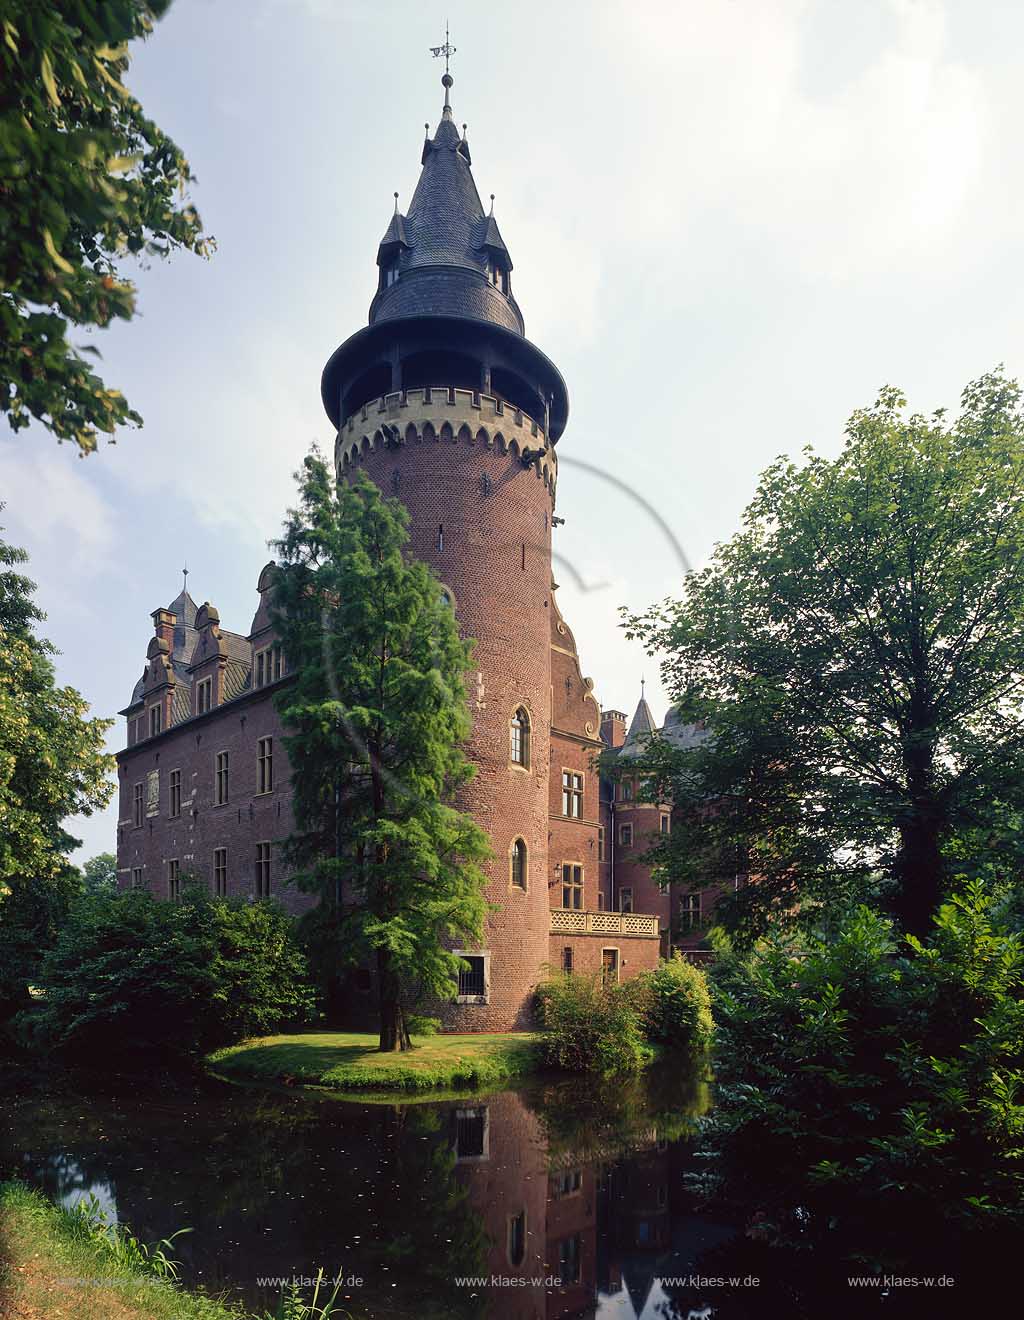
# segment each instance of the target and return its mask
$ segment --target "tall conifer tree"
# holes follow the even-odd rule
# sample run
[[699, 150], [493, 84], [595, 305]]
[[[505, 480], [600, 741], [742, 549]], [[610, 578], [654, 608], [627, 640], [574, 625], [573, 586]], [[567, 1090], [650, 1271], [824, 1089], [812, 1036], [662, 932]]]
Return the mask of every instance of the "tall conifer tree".
[[481, 944], [486, 907], [482, 863], [488, 853], [488, 838], [470, 818], [450, 805], [454, 791], [475, 773], [461, 748], [471, 726], [463, 678], [470, 664], [470, 645], [460, 638], [452, 609], [430, 567], [407, 558], [408, 516], [400, 502], [386, 498], [364, 474], [339, 487], [323, 459], [313, 452], [299, 473], [300, 499], [277, 546], [280, 561], [272, 608], [293, 680], [277, 698], [291, 765], [296, 826], [285, 848], [299, 886], [321, 900], [305, 922], [329, 985], [342, 967], [372, 960], [378, 979], [381, 1050], [409, 1048], [408, 1013], [427, 997], [451, 998], [461, 963], [449, 947]]

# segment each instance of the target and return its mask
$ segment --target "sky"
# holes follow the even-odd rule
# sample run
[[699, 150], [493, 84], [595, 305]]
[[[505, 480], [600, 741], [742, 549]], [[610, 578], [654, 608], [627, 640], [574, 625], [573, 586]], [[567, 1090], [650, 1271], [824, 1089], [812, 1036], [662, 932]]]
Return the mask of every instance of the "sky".
[[[150, 612], [178, 594], [186, 560], [193, 597], [215, 603], [227, 628], [247, 633], [257, 604], [255, 585], [294, 489], [292, 475], [312, 441], [330, 453], [334, 438], [319, 401], [319, 374], [334, 348], [365, 323], [376, 279], [375, 254], [398, 192], [404, 210], [417, 180], [424, 123], [440, 119], [442, 65], [429, 54], [451, 25], [454, 118], [466, 122], [480, 195], [492, 193], [528, 335], [559, 365], [571, 391], [570, 423], [559, 445], [558, 599], [603, 706], [633, 711], [642, 681], [659, 720], [668, 704], [656, 663], [620, 633], [619, 607], [639, 610], [678, 591], [685, 565], [699, 566], [738, 529], [761, 472], [781, 453], [839, 452], [846, 419], [888, 383], [902, 387], [915, 411], [955, 405], [963, 385], [1000, 363], [1024, 376], [1024, 286], [1019, 278], [1024, 212], [1019, 136], [1024, 116], [1024, 5], [976, 0], [568, 0], [495, 4], [450, 0], [435, 13], [420, 0], [177, 0], [148, 41], [136, 47], [128, 81], [149, 115], [184, 148], [197, 179], [192, 196], [219, 247], [209, 262], [184, 253], [134, 272], [140, 315], [105, 332], [72, 336], [103, 351], [102, 373], [146, 419], [84, 461], [41, 429], [0, 434], [0, 519], [8, 541], [26, 547], [61, 680], [80, 689], [97, 715], [110, 716], [127, 704], [152, 632]], [[114, 806], [74, 826], [84, 858], [115, 847]], [[117, 718], [108, 746], [124, 745], [124, 719]]]

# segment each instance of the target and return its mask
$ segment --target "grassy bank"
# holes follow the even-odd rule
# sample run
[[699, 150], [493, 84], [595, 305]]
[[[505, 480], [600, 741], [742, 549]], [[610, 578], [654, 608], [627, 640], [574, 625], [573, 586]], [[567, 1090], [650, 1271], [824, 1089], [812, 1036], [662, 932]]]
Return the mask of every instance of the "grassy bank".
[[7, 1320], [152, 1320], [240, 1320], [240, 1314], [206, 1298], [181, 1291], [173, 1283], [141, 1270], [137, 1261], [114, 1241], [89, 1230], [82, 1217], [60, 1210], [35, 1191], [17, 1183], [0, 1183], [0, 1314]]
[[315, 1085], [346, 1091], [425, 1091], [440, 1088], [482, 1088], [499, 1086], [536, 1069], [533, 1033], [444, 1035], [413, 1037], [414, 1050], [398, 1053], [380, 1053], [375, 1033], [317, 1032], [264, 1037], [218, 1051], [207, 1060], [214, 1071], [230, 1078]]

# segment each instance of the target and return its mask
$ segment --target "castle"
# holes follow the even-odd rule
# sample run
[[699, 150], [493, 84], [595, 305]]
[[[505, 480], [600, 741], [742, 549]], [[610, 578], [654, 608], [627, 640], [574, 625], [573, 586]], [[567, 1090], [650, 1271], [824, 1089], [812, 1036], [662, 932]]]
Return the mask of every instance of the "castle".
[[[557, 368], [527, 337], [512, 287], [512, 261], [493, 213], [484, 211], [472, 173], [469, 143], [453, 121], [448, 72], [441, 121], [422, 146], [421, 174], [406, 215], [396, 208], [377, 251], [378, 283], [366, 326], [341, 343], [322, 372], [322, 402], [336, 432], [335, 461], [340, 480], [360, 469], [410, 511], [410, 553], [434, 566], [464, 634], [476, 640], [470, 698], [473, 728], [466, 750], [478, 772], [457, 799], [492, 839], [486, 896], [498, 909], [489, 916], [484, 948], [458, 950], [468, 961], [445, 1025], [461, 1030], [504, 1030], [528, 1025], [531, 993], [548, 966], [624, 978], [653, 966], [670, 943], [694, 945], [707, 918], [708, 895], [664, 893], [639, 861], [651, 833], [672, 828], [669, 807], [641, 801], [634, 778], [602, 781], [593, 762], [608, 747], [625, 769], [657, 726], [643, 697], [628, 729], [621, 711], [601, 712], [555, 598], [550, 551], [558, 471], [556, 445], [568, 422], [568, 391]], [[259, 603], [248, 633], [229, 632], [210, 603], [197, 606], [185, 588], [167, 608], [156, 609], [145, 669], [126, 708], [127, 746], [119, 754], [118, 884], [176, 898], [186, 873], [204, 876], [218, 895], [276, 896], [294, 914], [313, 901], [286, 884], [278, 848], [293, 828], [288, 768], [273, 696], [288, 679], [287, 660], [275, 638], [268, 605], [274, 576], [269, 564], [258, 578]], [[349, 978], [353, 1005], [369, 1004], [371, 972], [354, 970]], [[695, 735], [670, 717], [661, 735], [679, 740]]]

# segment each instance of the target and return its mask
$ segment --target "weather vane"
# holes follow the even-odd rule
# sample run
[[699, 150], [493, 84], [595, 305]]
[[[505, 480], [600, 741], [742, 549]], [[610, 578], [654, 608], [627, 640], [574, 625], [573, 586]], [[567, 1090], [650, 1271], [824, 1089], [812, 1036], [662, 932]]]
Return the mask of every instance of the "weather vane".
[[187, 577], [189, 573], [186, 560], [184, 563], [182, 571], [183, 573], [183, 591], [187, 591]]
[[449, 75], [449, 66], [450, 56], [456, 52], [456, 48], [450, 44], [448, 23], [446, 22], [445, 44], [430, 48], [432, 54], [435, 58], [443, 55], [445, 59], [445, 74]]

